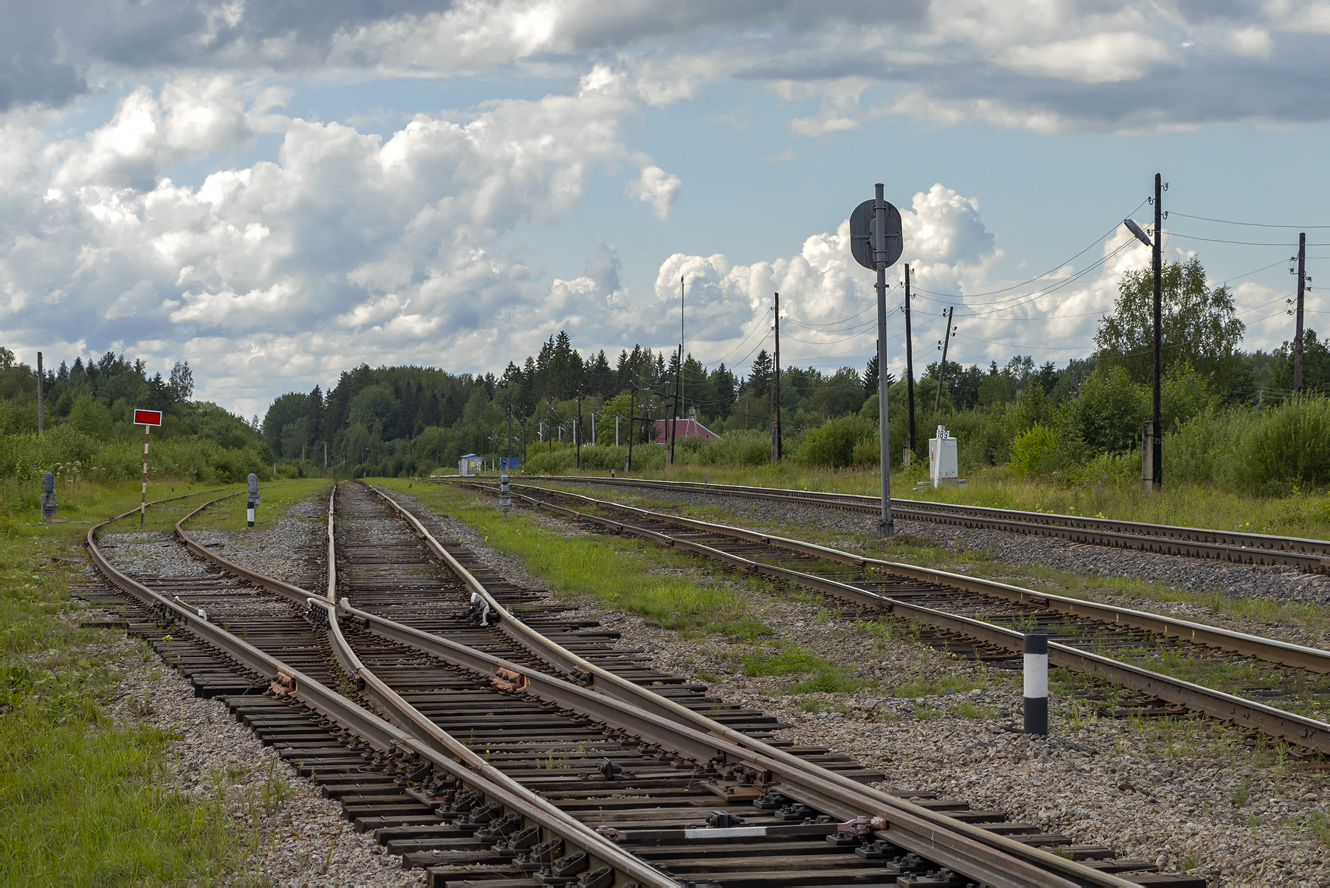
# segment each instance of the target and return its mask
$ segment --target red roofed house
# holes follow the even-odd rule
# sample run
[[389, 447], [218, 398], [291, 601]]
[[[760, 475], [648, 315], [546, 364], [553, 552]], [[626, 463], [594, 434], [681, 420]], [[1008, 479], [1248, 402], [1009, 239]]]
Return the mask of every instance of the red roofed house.
[[669, 443], [671, 430], [670, 425], [671, 421], [677, 425], [674, 431], [676, 439], [691, 437], [707, 440], [714, 440], [720, 437], [692, 418], [686, 419], [679, 418], [672, 420], [661, 419], [653, 421], [656, 443]]

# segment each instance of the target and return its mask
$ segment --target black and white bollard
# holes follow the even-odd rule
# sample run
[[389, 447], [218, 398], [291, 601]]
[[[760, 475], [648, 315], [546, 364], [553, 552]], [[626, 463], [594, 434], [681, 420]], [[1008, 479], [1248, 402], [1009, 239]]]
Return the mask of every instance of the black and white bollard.
[[1029, 734], [1048, 735], [1048, 636], [1044, 634], [1026, 634], [1024, 638], [1024, 732]]
[[248, 484], [247, 507], [247, 525], [250, 529], [254, 526], [255, 518], [255, 511], [260, 502], [257, 474], [250, 473], [247, 480]]

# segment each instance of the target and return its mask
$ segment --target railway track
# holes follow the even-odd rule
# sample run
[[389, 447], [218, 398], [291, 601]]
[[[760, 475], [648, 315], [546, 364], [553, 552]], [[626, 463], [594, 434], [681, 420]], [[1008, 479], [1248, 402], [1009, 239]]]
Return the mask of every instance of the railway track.
[[433, 885], [553, 885], [595, 888], [636, 885], [1201, 885], [1194, 876], [1153, 873], [1146, 861], [1116, 860], [1107, 849], [1069, 848], [1075, 862], [1043, 849], [1066, 841], [959, 803], [917, 796], [911, 801], [863, 785], [881, 776], [820, 750], [792, 749], [771, 739], [772, 720], [710, 700], [688, 681], [660, 674], [606, 643], [610, 638], [596, 626], [571, 622], [521, 590], [465, 566], [469, 553], [438, 540], [393, 501], [361, 489], [334, 496], [348, 501], [336, 517], [330, 507], [326, 589], [314, 593], [262, 575], [217, 555], [176, 525], [181, 542], [216, 569], [207, 576], [152, 585], [125, 575], [97, 548], [95, 527], [87, 538], [94, 561], [112, 583], [133, 598], [134, 620], [178, 639], [163, 653], [205, 692], [217, 695], [336, 794], [361, 829], [370, 829], [409, 865], [426, 865]]
[[[514, 496], [533, 506], [615, 533], [630, 533], [721, 562], [729, 567], [801, 586], [838, 599], [868, 615], [889, 615], [923, 625], [936, 634], [930, 641], [955, 653], [1014, 668], [1020, 667], [1025, 633], [1040, 632], [1049, 636], [1050, 662], [1149, 696], [1162, 714], [1180, 706], [1243, 726], [1318, 754], [1330, 754], [1330, 724], [1294, 710], [1316, 711], [1330, 706], [1330, 652], [1137, 611], [1052, 595], [986, 580], [885, 561], [735, 527], [687, 519], [548, 488], [513, 485]], [[1143, 667], [1164, 657], [1202, 671], [1239, 673], [1253, 665], [1270, 683], [1241, 687], [1246, 696], [1216, 690]], [[469, 484], [493, 494], [494, 485]]]
[[[972, 528], [1054, 537], [1083, 544], [1224, 561], [1238, 564], [1287, 566], [1308, 573], [1330, 573], [1330, 542], [1317, 540], [1044, 513], [1008, 510], [893, 498], [891, 504], [893, 518]], [[764, 500], [875, 515], [880, 514], [880, 497], [735, 485], [579, 476], [533, 476], [524, 480], [546, 483], [628, 487], [650, 490], [695, 492], [712, 495]]]

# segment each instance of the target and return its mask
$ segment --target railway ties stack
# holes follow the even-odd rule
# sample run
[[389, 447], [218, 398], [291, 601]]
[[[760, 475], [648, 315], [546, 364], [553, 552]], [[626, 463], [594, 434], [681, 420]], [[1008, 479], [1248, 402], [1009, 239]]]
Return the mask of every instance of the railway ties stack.
[[[655, 716], [626, 704], [584, 711], [547, 691], [555, 681], [520, 663], [495, 675], [461, 667], [462, 660], [446, 662], [404, 642], [411, 630], [358, 607], [354, 560], [340, 560], [339, 571], [354, 606], [333, 611], [310, 605], [308, 611], [340, 622], [360, 663], [350, 679], [389, 682], [400, 697], [484, 758], [469, 772], [431, 754], [425, 741], [404, 738], [380, 720], [338, 708], [337, 726], [325, 716], [330, 704], [311, 685], [274, 686], [279, 698], [241, 694], [225, 697], [259, 731], [338, 796], [361, 829], [369, 829], [410, 864], [428, 865], [434, 884], [678, 885], [832, 885], [845, 884], [964, 885], [978, 880], [998, 884], [1127, 884], [1104, 873], [1148, 867], [1146, 861], [1114, 861], [1107, 849], [1070, 848], [1095, 867], [1077, 866], [1055, 855], [1021, 852], [995, 837], [1022, 834], [1033, 847], [1070, 843], [1063, 836], [1040, 836], [1032, 825], [1002, 824], [1000, 814], [915, 794], [917, 805], [883, 805], [884, 794], [858, 796], [855, 782], [882, 778], [842, 758], [749, 738], [736, 747], [706, 734], [742, 727], [767, 740], [775, 722], [757, 714], [719, 708], [691, 683], [641, 667], [636, 680], [666, 691], [688, 711], [706, 712], [714, 729], [667, 727], [659, 720], [670, 704], [656, 696]], [[400, 597], [418, 601], [430, 589], [414, 622], [475, 638], [477, 626], [460, 622], [443, 604], [445, 583], [408, 564]], [[224, 638], [182, 609], [155, 630], [183, 639], [185, 628], [204, 632], [250, 666], [233, 668], [256, 690], [274, 665]], [[557, 801], [564, 815], [601, 832], [584, 850], [528, 824], [537, 799]], [[582, 645], [585, 662], [624, 664], [624, 652], [592, 656], [610, 638], [581, 623], [563, 627], [563, 637]], [[524, 791], [539, 793], [521, 804], [479, 791], [478, 767], [501, 769]], [[391, 600], [382, 557], [366, 574], [377, 588], [360, 595], [409, 622], [410, 608]], [[589, 663], [567, 674], [566, 690], [610, 680]], [[617, 856], [607, 838], [654, 865], [649, 870]], [[534, 618], [530, 595], [516, 595], [507, 603]], [[986, 842], [964, 831], [967, 820], [990, 827]], [[497, 650], [508, 644], [492, 627], [482, 627], [491, 638], [483, 646]], [[955, 815], [950, 828], [929, 819], [929, 808]], [[391, 550], [394, 573], [408, 557], [404, 546]], [[814, 780], [808, 759], [833, 769]], [[888, 822], [854, 815], [853, 808], [880, 813]], [[628, 730], [618, 724], [658, 724], [659, 730]], [[312, 707], [288, 702], [291, 695], [314, 701]], [[1148, 874], [1133, 874], [1135, 883], [1152, 881]], [[711, 747], [715, 755], [683, 750]], [[602, 692], [623, 692], [612, 681]]]

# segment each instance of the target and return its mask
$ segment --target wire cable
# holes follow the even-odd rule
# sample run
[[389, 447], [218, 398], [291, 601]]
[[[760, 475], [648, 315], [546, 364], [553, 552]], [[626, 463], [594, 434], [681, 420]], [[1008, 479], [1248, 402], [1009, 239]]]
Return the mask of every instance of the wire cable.
[[[1168, 236], [1214, 243], [1264, 247], [1297, 247], [1289, 242], [1255, 242], [1210, 238], [1186, 234], [1174, 231], [1168, 231]], [[1309, 243], [1305, 245], [1318, 247], [1330, 246], [1330, 243]]]
[[1262, 228], [1315, 229], [1330, 229], [1330, 225], [1296, 225], [1276, 224], [1254, 223], [1220, 219], [1191, 215], [1171, 210], [1170, 214], [1192, 219], [1223, 224]]
[[[1043, 279], [1049, 275], [1054, 273], [1090, 250], [1109, 237], [1123, 223], [1119, 222], [1086, 247], [1068, 259], [1046, 272], [1027, 280], [1001, 289], [981, 293], [967, 294], [971, 297], [978, 297], [994, 295], [1007, 292]], [[920, 287], [916, 284], [912, 290], [946, 298], [962, 299], [967, 298], [965, 294], [940, 293]], [[1148, 202], [1148, 197], [1126, 215], [1128, 218]]]

